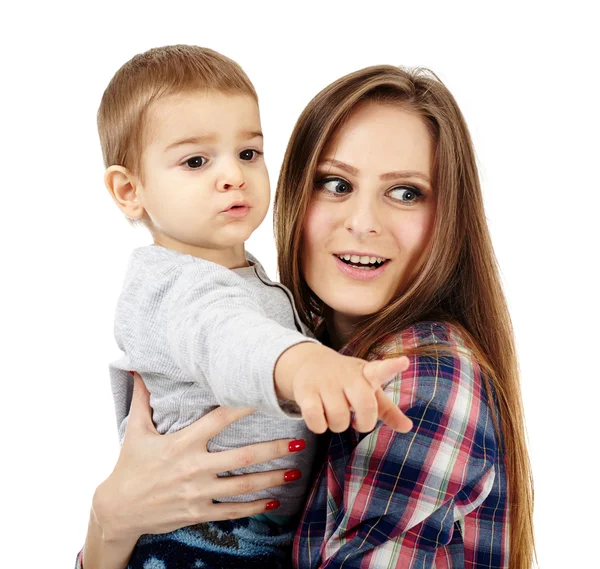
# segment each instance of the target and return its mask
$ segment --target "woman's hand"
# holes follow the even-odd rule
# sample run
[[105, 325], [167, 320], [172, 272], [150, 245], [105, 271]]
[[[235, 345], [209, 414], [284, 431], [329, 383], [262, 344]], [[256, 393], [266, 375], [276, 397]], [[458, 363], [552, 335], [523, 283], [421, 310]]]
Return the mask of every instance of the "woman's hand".
[[282, 457], [304, 448], [303, 441], [281, 440], [251, 445], [238, 449], [214, 453], [207, 452], [207, 442], [229, 424], [251, 413], [251, 409], [218, 408], [184, 429], [168, 435], [160, 435], [152, 423], [148, 392], [140, 376], [134, 373], [134, 390], [128, 422], [119, 458], [112, 474], [97, 488], [93, 500], [91, 522], [97, 530], [88, 533], [84, 555], [84, 562], [88, 568], [87, 551], [101, 551], [90, 542], [101, 538], [104, 544], [112, 542], [134, 544], [141, 535], [147, 533], [166, 533], [182, 527], [202, 522], [239, 518], [262, 513], [277, 506], [273, 501], [261, 500], [245, 503], [213, 503], [211, 499], [258, 491], [285, 483], [283, 470], [219, 478], [219, 473]]

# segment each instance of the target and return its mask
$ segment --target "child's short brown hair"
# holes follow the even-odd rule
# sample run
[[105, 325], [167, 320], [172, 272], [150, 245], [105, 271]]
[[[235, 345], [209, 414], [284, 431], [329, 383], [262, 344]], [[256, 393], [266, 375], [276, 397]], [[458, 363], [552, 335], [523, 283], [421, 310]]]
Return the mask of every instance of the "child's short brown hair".
[[139, 175], [145, 131], [145, 119], [148, 108], [152, 102], [165, 96], [196, 90], [207, 90], [212, 89], [227, 93], [249, 95], [257, 100], [255, 89], [246, 74], [236, 62], [210, 49], [192, 45], [174, 45], [151, 49], [135, 56], [121, 67], [115, 74], [104, 92], [98, 112], [98, 127], [105, 167], [120, 165]]

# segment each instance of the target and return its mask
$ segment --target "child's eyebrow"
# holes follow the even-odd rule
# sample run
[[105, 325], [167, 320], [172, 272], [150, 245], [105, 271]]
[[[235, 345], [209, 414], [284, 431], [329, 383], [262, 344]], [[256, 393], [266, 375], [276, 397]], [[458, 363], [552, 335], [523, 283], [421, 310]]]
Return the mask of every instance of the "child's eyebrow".
[[165, 149], [165, 151], [168, 151], [179, 146], [187, 144], [193, 144], [210, 143], [216, 141], [216, 136], [212, 135], [207, 135], [205, 136], [194, 136], [179, 140], [172, 143], [168, 145]]
[[241, 133], [241, 137], [245, 139], [250, 139], [259, 137], [260, 138], [264, 138], [263, 133], [260, 131], [244, 131]]
[[[204, 135], [202, 136], [194, 136], [176, 141], [170, 144], [165, 148], [165, 152], [182, 145], [191, 144], [214, 143], [218, 138], [214, 135]], [[264, 138], [262, 132], [258, 131], [244, 131], [240, 133], [240, 138], [247, 140], [255, 138]]]

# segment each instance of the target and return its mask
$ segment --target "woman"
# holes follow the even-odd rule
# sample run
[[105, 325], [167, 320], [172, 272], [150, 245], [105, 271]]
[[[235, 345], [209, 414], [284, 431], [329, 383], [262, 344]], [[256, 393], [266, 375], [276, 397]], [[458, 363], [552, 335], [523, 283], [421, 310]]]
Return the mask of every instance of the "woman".
[[[486, 224], [473, 150], [463, 117], [449, 91], [430, 73], [377, 65], [343, 77], [318, 94], [301, 115], [288, 146], [276, 193], [275, 214], [281, 280], [293, 292], [299, 311], [323, 342], [354, 356], [369, 359], [397, 353], [409, 354], [412, 367], [385, 388], [415, 425], [409, 434], [394, 433], [382, 425], [366, 436], [351, 429], [324, 440], [324, 450], [295, 541], [294, 562], [297, 567], [505, 567], [529, 569], [533, 556], [532, 489], [513, 336]], [[214, 456], [204, 453], [206, 440], [245, 411], [219, 410], [178, 433], [161, 438], [153, 429], [144, 388], [138, 377], [129, 428], [115, 472], [96, 491], [84, 554], [86, 566], [124, 567], [140, 534], [166, 532], [192, 523], [258, 514], [265, 504], [213, 504], [210, 497], [224, 495], [215, 473], [225, 470], [223, 456], [216, 468]], [[226, 470], [283, 455], [290, 451], [279, 441], [230, 452]], [[239, 493], [284, 483], [282, 472], [239, 476]]]

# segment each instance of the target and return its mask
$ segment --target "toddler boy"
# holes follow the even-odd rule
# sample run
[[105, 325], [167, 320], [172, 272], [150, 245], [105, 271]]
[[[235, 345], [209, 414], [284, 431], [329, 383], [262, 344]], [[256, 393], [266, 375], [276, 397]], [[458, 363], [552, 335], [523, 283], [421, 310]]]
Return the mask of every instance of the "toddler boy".
[[[220, 499], [224, 501], [248, 501], [269, 497], [268, 509], [278, 512], [231, 522], [202, 524], [163, 535], [141, 537], [129, 567], [142, 566], [153, 557], [167, 562], [170, 555], [193, 555], [207, 567], [226, 566], [225, 557], [235, 566], [250, 566], [251, 559], [286, 559], [293, 532], [295, 515], [301, 508], [316, 444], [312, 433], [343, 423], [349, 405], [326, 405], [321, 398], [321, 385], [340, 392], [352, 385], [357, 397], [350, 401], [358, 422], [373, 428], [378, 417], [361, 412], [380, 385], [405, 367], [400, 358], [383, 367], [340, 355], [312, 339], [295, 310], [291, 293], [282, 285], [272, 282], [256, 259], [245, 251], [244, 243], [266, 216], [270, 196], [269, 179], [263, 157], [263, 139], [256, 93], [249, 79], [235, 62], [211, 50], [194, 46], [167, 46], [136, 55], [116, 73], [104, 93], [97, 119], [106, 168], [105, 183], [119, 209], [130, 219], [146, 225], [155, 244], [133, 251], [116, 313], [115, 336], [124, 356], [109, 367], [120, 437], [124, 434], [132, 393], [131, 369], [140, 373], [151, 394], [154, 422], [159, 433], [169, 433], [187, 426], [217, 406], [252, 407], [258, 411], [234, 423], [210, 441], [209, 451], [221, 451], [258, 442], [286, 438], [307, 440], [307, 450], [269, 463], [237, 470], [225, 475], [286, 468], [293, 472], [294, 483], [267, 491]], [[390, 402], [391, 426], [403, 419], [400, 411]]]

